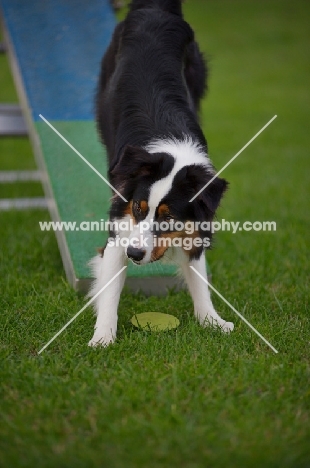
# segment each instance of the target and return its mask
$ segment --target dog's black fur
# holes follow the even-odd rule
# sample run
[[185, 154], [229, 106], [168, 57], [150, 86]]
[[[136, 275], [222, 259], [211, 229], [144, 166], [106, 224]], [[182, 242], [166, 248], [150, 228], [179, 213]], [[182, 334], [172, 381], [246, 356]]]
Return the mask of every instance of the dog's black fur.
[[[207, 142], [199, 125], [198, 117], [200, 101], [206, 91], [207, 67], [194, 36], [193, 30], [183, 18], [180, 0], [133, 0], [128, 15], [124, 21], [117, 25], [110, 45], [103, 58], [96, 102], [96, 114], [99, 133], [107, 149], [109, 160], [109, 175], [112, 185], [120, 190], [127, 200], [132, 200], [134, 193], [137, 199], [137, 186], [139, 190], [139, 197], [144, 194], [145, 200], [149, 186], [169, 173], [174, 162], [173, 158], [168, 154], [149, 154], [143, 148], [152, 141], [172, 137], [179, 140], [189, 137], [198, 144], [207, 154]], [[178, 219], [203, 220], [211, 220], [227, 185], [226, 181], [218, 178], [190, 205], [187, 201], [210, 180], [212, 175], [203, 168], [192, 165], [183, 169], [178, 175], [178, 186], [174, 185], [170, 198], [179, 201], [173, 205]], [[110, 219], [121, 218], [127, 208], [127, 204], [119, 197], [113, 197], [110, 213]], [[202, 251], [201, 247], [192, 255], [199, 256]], [[188, 198], [184, 201], [184, 192]], [[210, 239], [212, 234], [208, 232]]]
[[103, 59], [97, 95], [97, 120], [99, 132], [108, 152], [111, 170], [117, 163], [127, 145], [142, 147], [155, 138], [173, 136], [180, 139], [185, 135], [193, 135], [207, 151], [207, 143], [197, 121], [199, 103], [206, 89], [207, 67], [196, 42], [191, 27], [183, 19], [180, 0], [135, 0], [131, 3], [130, 12], [125, 20], [117, 25], [110, 45]]

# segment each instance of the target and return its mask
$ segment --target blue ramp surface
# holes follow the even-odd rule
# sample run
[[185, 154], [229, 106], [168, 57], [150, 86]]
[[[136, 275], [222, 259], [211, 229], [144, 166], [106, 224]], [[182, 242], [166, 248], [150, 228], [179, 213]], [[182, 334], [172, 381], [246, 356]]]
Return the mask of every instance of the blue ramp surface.
[[108, 45], [116, 23], [114, 14], [107, 0], [92, 0], [88, 1], [72, 0], [0, 0], [4, 17], [10, 36], [16, 59], [22, 72], [23, 82], [32, 114], [32, 120], [37, 121], [41, 112], [49, 120], [93, 120], [93, 112], [94, 92], [97, 80], [101, 58]]

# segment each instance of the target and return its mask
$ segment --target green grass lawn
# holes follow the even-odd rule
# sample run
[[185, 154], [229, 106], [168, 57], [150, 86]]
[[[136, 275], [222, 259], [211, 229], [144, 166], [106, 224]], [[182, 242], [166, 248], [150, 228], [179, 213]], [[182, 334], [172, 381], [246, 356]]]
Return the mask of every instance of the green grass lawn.
[[[38, 222], [50, 218], [46, 211], [0, 213], [1, 343], [1, 392], [0, 467], [74, 467], [135, 468], [139, 467], [234, 468], [305, 468], [310, 466], [310, 332], [308, 299], [309, 291], [309, 108], [309, 25], [310, 3], [305, 1], [189, 0], [184, 6], [187, 18], [196, 30], [198, 39], [210, 62], [210, 91], [203, 105], [203, 125], [214, 164], [220, 169], [274, 114], [279, 116], [223, 174], [231, 184], [217, 218], [233, 221], [277, 221], [277, 232], [222, 232], [217, 234], [214, 248], [208, 255], [214, 285], [280, 352], [275, 354], [214, 294], [213, 299], [222, 316], [235, 322], [235, 330], [229, 337], [216, 330], [202, 329], [193, 318], [191, 301], [187, 292], [171, 293], [164, 299], [126, 293], [121, 296], [118, 341], [107, 349], [89, 349], [86, 344], [92, 335], [94, 320], [90, 307], [39, 357], [37, 351], [86, 303], [67, 284], [55, 238], [52, 232], [40, 232]], [[35, 168], [29, 143], [24, 139], [0, 139], [0, 170]], [[176, 331], [154, 334], [133, 329], [130, 323], [132, 314], [146, 311], [166, 312], [177, 316], [181, 323]], [[0, 101], [12, 101], [16, 98], [5, 57], [0, 56]], [[21, 188], [1, 188], [1, 197], [22, 196]], [[35, 189], [27, 187], [25, 195], [36, 195]]]

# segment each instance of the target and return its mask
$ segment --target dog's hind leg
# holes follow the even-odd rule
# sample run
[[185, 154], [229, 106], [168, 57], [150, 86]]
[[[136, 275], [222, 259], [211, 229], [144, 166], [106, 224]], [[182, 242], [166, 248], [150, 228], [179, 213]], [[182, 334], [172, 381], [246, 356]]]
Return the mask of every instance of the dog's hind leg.
[[220, 327], [223, 331], [228, 333], [233, 330], [234, 326], [232, 322], [227, 322], [221, 318], [215, 310], [212, 303], [208, 286], [197, 274], [190, 266], [193, 266], [207, 281], [205, 254], [203, 252], [199, 259], [190, 261], [186, 260], [182, 261], [180, 265], [194, 303], [194, 307], [195, 315], [199, 321], [203, 326], [211, 325], [215, 327]]
[[[118, 317], [117, 312], [120, 296], [122, 290], [124, 285], [126, 274], [124, 269], [95, 299], [94, 304], [97, 316], [93, 338], [89, 342], [89, 346], [94, 346], [99, 345], [106, 346], [115, 341], [117, 329], [117, 321]], [[89, 295], [91, 297], [95, 296], [100, 290], [104, 288], [111, 279], [120, 272], [121, 269], [125, 266], [127, 261], [123, 247], [115, 245], [109, 246], [108, 244], [104, 251], [103, 257], [97, 256], [91, 261], [91, 265], [95, 279]]]
[[208, 71], [206, 62], [201, 52], [197, 43], [193, 41], [187, 47], [185, 58], [184, 67], [184, 74], [187, 86], [193, 102], [194, 104], [196, 116], [199, 111], [200, 102], [205, 93], [207, 89], [207, 77]]

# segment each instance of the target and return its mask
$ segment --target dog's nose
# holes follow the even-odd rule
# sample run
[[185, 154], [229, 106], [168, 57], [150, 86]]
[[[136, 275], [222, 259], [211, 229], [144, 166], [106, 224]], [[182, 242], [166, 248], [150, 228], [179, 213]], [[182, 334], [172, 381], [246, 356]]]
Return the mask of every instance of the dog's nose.
[[145, 250], [140, 249], [132, 246], [128, 246], [127, 250], [127, 254], [128, 258], [132, 259], [132, 260], [137, 262], [142, 260], [144, 258], [145, 254]]

